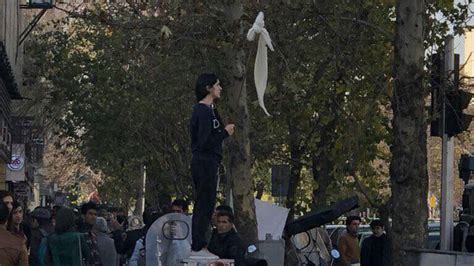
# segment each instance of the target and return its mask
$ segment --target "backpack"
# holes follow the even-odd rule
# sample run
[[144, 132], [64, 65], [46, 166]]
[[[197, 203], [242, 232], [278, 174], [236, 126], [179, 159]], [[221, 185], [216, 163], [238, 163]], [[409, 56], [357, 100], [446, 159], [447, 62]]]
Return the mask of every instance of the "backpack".
[[47, 238], [49, 234], [48, 235], [47, 231], [41, 228], [39, 228], [39, 230], [41, 234], [42, 237], [40, 243], [38, 247], [37, 254], [37, 265], [42, 266], [46, 265], [45, 264], [45, 260], [47, 248]]

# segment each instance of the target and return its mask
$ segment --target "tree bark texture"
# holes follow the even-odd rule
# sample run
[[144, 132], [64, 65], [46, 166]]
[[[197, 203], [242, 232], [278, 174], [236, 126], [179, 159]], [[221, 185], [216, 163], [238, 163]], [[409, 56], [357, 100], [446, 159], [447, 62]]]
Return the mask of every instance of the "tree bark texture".
[[301, 140], [300, 136], [301, 136], [300, 132], [288, 121], [289, 134], [290, 156], [290, 163], [291, 161], [290, 170], [290, 174], [288, 190], [287, 198], [286, 203], [286, 207], [290, 210], [287, 218], [287, 222], [290, 222], [294, 220], [294, 216], [296, 203], [296, 192], [299, 184], [301, 180], [301, 174], [302, 166], [301, 161], [303, 154], [303, 149], [300, 144]]
[[[325, 153], [332, 150], [336, 141], [333, 132], [337, 131], [336, 127], [338, 122], [335, 118], [324, 126], [318, 126], [318, 130], [322, 140], [317, 145], [316, 151], [311, 154], [313, 178], [318, 184], [318, 188], [313, 190], [313, 209], [320, 207], [327, 206], [328, 202], [328, 189], [329, 187], [335, 179], [334, 173], [333, 172], [335, 163], [333, 159]], [[328, 104], [326, 108], [330, 111], [336, 113], [337, 111], [333, 109], [336, 104]]]
[[427, 198], [428, 186], [426, 137], [427, 127], [424, 107], [425, 92], [422, 85], [424, 53], [424, 28], [425, 0], [398, 0], [396, 8], [396, 27], [394, 63], [394, 87], [391, 101], [393, 110], [392, 127], [393, 142], [391, 147], [392, 159], [390, 167], [390, 173], [392, 189], [392, 224], [394, 256], [394, 265], [408, 265], [406, 260], [407, 254], [402, 248], [423, 248], [425, 245], [428, 216]]
[[227, 141], [229, 149], [229, 175], [233, 194], [234, 210], [236, 214], [235, 219], [236, 225], [244, 244], [256, 243], [257, 239], [257, 227], [255, 211], [254, 194], [254, 186], [251, 174], [251, 165], [249, 131], [250, 122], [247, 101], [246, 73], [245, 60], [245, 55], [242, 45], [242, 41], [246, 39], [241, 25], [242, 9], [242, 5], [239, 0], [232, 3], [226, 6], [230, 26], [235, 30], [234, 46], [227, 52], [227, 58], [229, 65], [229, 84], [225, 89], [227, 93], [228, 104], [231, 117], [236, 126], [234, 135], [230, 137]]
[[326, 206], [328, 203], [328, 188], [334, 180], [334, 176], [332, 171], [334, 163], [324, 154], [312, 154], [312, 164], [313, 176], [314, 180], [318, 182], [318, 188], [313, 190], [313, 209], [320, 207]]

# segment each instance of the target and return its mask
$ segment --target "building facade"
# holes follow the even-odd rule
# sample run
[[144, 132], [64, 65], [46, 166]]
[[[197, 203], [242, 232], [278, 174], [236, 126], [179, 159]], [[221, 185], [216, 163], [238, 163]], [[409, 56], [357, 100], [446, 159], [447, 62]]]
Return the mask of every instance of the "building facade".
[[7, 182], [7, 173], [8, 165], [11, 161], [12, 143], [12, 131], [13, 127], [12, 114], [12, 100], [20, 99], [19, 84], [21, 85], [23, 61], [23, 47], [18, 45], [18, 40], [23, 28], [23, 17], [20, 8], [20, 0], [0, 0], [0, 189], [7, 189], [11, 190], [10, 186]]

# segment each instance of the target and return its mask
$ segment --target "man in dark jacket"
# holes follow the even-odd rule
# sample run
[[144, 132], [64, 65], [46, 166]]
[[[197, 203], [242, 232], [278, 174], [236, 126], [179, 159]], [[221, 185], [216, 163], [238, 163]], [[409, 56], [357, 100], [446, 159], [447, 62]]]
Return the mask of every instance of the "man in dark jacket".
[[237, 234], [234, 228], [234, 215], [229, 212], [219, 212], [217, 215], [217, 229], [213, 232], [208, 248], [211, 253], [216, 254], [219, 258], [228, 259], [233, 259], [235, 262], [235, 266], [243, 266], [245, 257], [245, 249], [243, 244], [240, 238]]
[[30, 266], [40, 265], [38, 254], [41, 242], [43, 238], [45, 238], [54, 233], [54, 228], [51, 223], [50, 219], [51, 215], [50, 211], [46, 208], [42, 207], [37, 207], [31, 214], [32, 221], [32, 225], [31, 236], [32, 234], [29, 262], [30, 260]]
[[373, 235], [364, 240], [363, 241], [361, 251], [361, 266], [392, 266], [391, 241], [384, 232], [384, 226], [380, 220], [373, 220], [370, 225]]

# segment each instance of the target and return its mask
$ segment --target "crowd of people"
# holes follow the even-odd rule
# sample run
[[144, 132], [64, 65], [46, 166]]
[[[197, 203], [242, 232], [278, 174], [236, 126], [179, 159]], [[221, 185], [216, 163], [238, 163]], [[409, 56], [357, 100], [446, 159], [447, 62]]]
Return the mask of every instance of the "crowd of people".
[[388, 266], [392, 265], [391, 241], [385, 233], [383, 223], [379, 220], [374, 220], [369, 224], [373, 234], [369, 237], [364, 239], [360, 244], [359, 233], [359, 227], [362, 221], [359, 216], [349, 216], [346, 220], [346, 229], [338, 239], [336, 245], [341, 256], [336, 261], [336, 265], [341, 266], [357, 265], [366, 266]]
[[[362, 221], [359, 216], [351, 216], [346, 218], [346, 229], [342, 235], [337, 240], [336, 246], [341, 256], [337, 261], [336, 265], [344, 266], [356, 264], [363, 266], [379, 266], [392, 265], [391, 240], [386, 234], [384, 225], [381, 221], [377, 219], [370, 222], [370, 227], [373, 235], [361, 240], [358, 233], [360, 225]], [[461, 222], [457, 225], [462, 225], [466, 228], [456, 238], [456, 226], [454, 231], [455, 235], [454, 240], [454, 251], [474, 253], [474, 219], [469, 223]], [[439, 242], [436, 248], [439, 249]]]
[[[133, 216], [128, 217], [123, 210], [115, 208], [105, 208], [93, 202], [87, 202], [81, 205], [78, 210], [66, 207], [60, 207], [56, 206], [52, 208], [38, 207], [29, 213], [16, 201], [11, 193], [7, 191], [0, 191], [0, 256], [1, 266], [48, 265], [95, 265], [110, 266], [125, 265], [134, 266], [145, 265], [145, 237], [148, 230], [155, 220], [167, 213], [180, 213], [188, 216], [188, 204], [185, 200], [175, 199], [165, 212], [152, 207], [145, 210], [141, 219]], [[212, 218], [212, 230], [208, 250], [220, 258], [233, 259], [237, 266], [244, 265], [245, 249], [237, 233], [234, 223], [234, 214], [232, 208], [225, 205], [217, 207]]]

